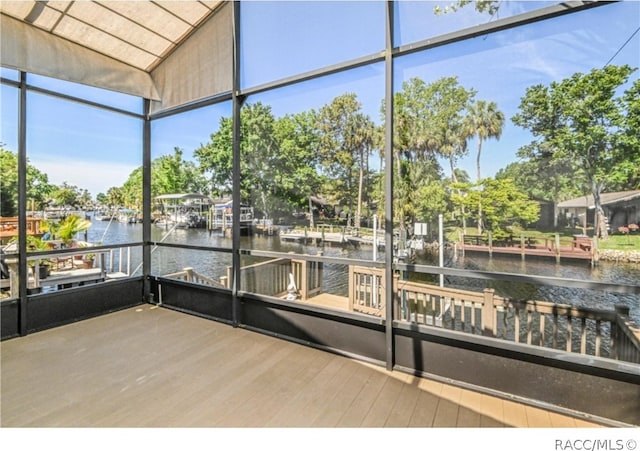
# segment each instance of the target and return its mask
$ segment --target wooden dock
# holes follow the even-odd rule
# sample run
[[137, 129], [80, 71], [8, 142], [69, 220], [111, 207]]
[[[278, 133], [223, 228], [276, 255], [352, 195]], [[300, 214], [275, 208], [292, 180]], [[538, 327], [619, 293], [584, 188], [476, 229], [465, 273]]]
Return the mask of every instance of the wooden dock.
[[348, 238], [344, 233], [328, 232], [306, 231], [288, 231], [279, 235], [281, 240], [288, 241], [293, 241], [303, 243], [314, 243], [337, 244], [341, 245], [350, 243]]
[[547, 258], [552, 258], [559, 262], [565, 260], [597, 261], [597, 255], [590, 239], [586, 237], [578, 237], [569, 242], [563, 242], [558, 238], [554, 239], [548, 238], [540, 239], [528, 238], [512, 239], [493, 242], [480, 236], [470, 235], [465, 235], [459, 244], [459, 251], [464, 254], [468, 252], [492, 255], [503, 255], [520, 256], [523, 260], [528, 257]]
[[[352, 228], [340, 227], [328, 225], [319, 225], [312, 229], [298, 230], [282, 230], [279, 234], [280, 239], [284, 241], [293, 241], [306, 244], [310, 243], [336, 245], [350, 245], [356, 247], [363, 245], [373, 246], [374, 237], [367, 235], [362, 236]], [[376, 241], [379, 248], [384, 248], [384, 236], [382, 232]]]
[[543, 257], [563, 260], [568, 259], [591, 261], [592, 255], [589, 251], [566, 248], [562, 248], [557, 251], [553, 249], [536, 247], [530, 247], [523, 250], [513, 247], [494, 247], [490, 248], [486, 245], [465, 245], [461, 250], [464, 252], [476, 252], [488, 254], [511, 255], [516, 255], [524, 258], [529, 257]]

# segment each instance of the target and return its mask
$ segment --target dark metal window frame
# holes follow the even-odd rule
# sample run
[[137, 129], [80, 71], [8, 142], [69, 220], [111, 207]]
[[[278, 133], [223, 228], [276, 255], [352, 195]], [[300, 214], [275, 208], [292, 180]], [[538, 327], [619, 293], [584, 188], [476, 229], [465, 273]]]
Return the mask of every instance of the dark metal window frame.
[[[240, 2], [234, 2], [233, 16], [233, 91], [225, 92], [154, 114], [150, 114], [149, 101], [144, 99], [143, 115], [65, 94], [55, 92], [27, 84], [25, 72], [21, 72], [19, 81], [2, 78], [0, 83], [19, 88], [18, 174], [26, 174], [27, 92], [31, 91], [133, 117], [143, 121], [142, 155], [143, 159], [143, 271], [145, 299], [150, 302], [151, 254], [151, 246], [231, 253], [234, 271], [234, 283], [232, 288], [233, 310], [233, 325], [238, 327], [241, 297], [248, 294], [239, 291], [240, 255], [279, 257], [289, 254], [240, 248], [239, 221], [234, 221], [232, 248], [224, 248], [152, 242], [150, 230], [151, 192], [151, 125], [153, 121], [224, 102], [232, 101], [233, 131], [234, 180], [240, 179], [240, 108], [248, 96], [380, 62], [385, 63], [385, 101], [387, 105], [386, 118], [385, 157], [391, 162], [393, 151], [393, 109], [393, 64], [396, 57], [458, 42], [481, 35], [518, 27], [599, 6], [612, 2], [593, 2], [571, 1], [475, 27], [399, 47], [393, 47], [395, 1], [387, 1], [386, 6], [386, 48], [380, 52], [320, 69], [253, 87], [240, 89], [240, 59], [239, 55], [240, 19]], [[424, 273], [462, 276], [471, 278], [534, 282], [543, 285], [568, 286], [620, 293], [640, 294], [640, 286], [589, 282], [561, 278], [535, 277], [526, 275], [464, 270], [423, 265], [393, 264], [392, 248], [385, 249], [385, 263], [318, 256], [296, 255], [298, 259], [348, 264], [356, 262], [369, 267], [384, 267], [389, 278], [395, 269]], [[395, 321], [392, 315], [392, 286], [387, 287], [387, 316], [381, 321], [385, 324], [387, 369], [394, 368], [393, 336], [395, 328], [409, 327]], [[26, 230], [27, 193], [25, 177], [19, 177], [19, 230]], [[386, 240], [392, 242], [392, 202], [387, 202], [385, 212]], [[27, 268], [26, 240], [20, 240], [18, 256], [21, 274], [26, 274]], [[386, 165], [385, 197], [393, 199], [393, 173], [391, 165]], [[485, 337], [471, 337], [458, 334], [455, 339], [472, 343], [479, 342], [487, 346], [495, 345], [494, 341]], [[239, 218], [239, 186], [236, 182], [233, 189], [234, 218]], [[27, 302], [26, 278], [20, 277], [20, 303]], [[588, 366], [590, 357], [575, 356], [574, 360]], [[25, 309], [21, 310], [21, 324], [26, 324]], [[510, 345], [519, 352], [525, 352], [517, 345]], [[441, 333], [421, 326], [433, 334]], [[21, 335], [27, 331], [21, 326]], [[250, 294], [259, 299], [260, 295]], [[122, 243], [136, 245], [141, 243]]]

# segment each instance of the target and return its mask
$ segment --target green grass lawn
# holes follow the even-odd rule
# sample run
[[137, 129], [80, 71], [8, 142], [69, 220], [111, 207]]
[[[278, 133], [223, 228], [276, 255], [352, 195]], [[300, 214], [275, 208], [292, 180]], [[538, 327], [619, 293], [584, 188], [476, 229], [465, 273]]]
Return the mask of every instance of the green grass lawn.
[[599, 240], [598, 245], [600, 249], [621, 250], [625, 251], [632, 250], [640, 250], [640, 233], [636, 232], [637, 233], [626, 235], [610, 235], [608, 240]]
[[[606, 249], [627, 251], [634, 250], [640, 250], [640, 232], [635, 232], [628, 235], [616, 234], [610, 235], [608, 240], [598, 240], [598, 248], [604, 250]], [[562, 245], [566, 245], [572, 240], [574, 235], [582, 234], [582, 229], [574, 229], [569, 228], [558, 231]], [[555, 232], [544, 232], [536, 230], [526, 230], [521, 233], [526, 237], [537, 238], [541, 240], [545, 239], [555, 239]], [[461, 228], [452, 227], [445, 230], [445, 239], [451, 242], [458, 242]], [[475, 228], [468, 228], [467, 233], [474, 236], [477, 233]], [[586, 231], [589, 236], [593, 236], [593, 230], [591, 229]], [[519, 238], [520, 234], [516, 233], [513, 238]]]

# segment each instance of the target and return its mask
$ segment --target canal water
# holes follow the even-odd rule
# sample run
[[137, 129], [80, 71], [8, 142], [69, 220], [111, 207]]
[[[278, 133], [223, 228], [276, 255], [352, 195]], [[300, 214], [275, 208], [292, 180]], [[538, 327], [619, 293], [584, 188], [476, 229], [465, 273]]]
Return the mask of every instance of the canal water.
[[[597, 267], [591, 267], [590, 262], [574, 261], [563, 261], [558, 264], [554, 260], [529, 258], [523, 261], [519, 256], [514, 258], [469, 254], [462, 256], [447, 250], [444, 260], [446, 267], [501, 273], [513, 273], [629, 285], [640, 285], [640, 263], [617, 263], [601, 261]], [[445, 276], [445, 286], [473, 290], [480, 290], [486, 287], [494, 288], [497, 295], [517, 299], [533, 299], [600, 309], [611, 310], [615, 304], [625, 304], [631, 308], [631, 317], [640, 325], [640, 295], [607, 293], [598, 291], [560, 286], [544, 286], [539, 284]], [[178, 271], [185, 267], [193, 267], [196, 271], [217, 279], [226, 273], [226, 268], [231, 265], [231, 254], [227, 253], [184, 250], [172, 248], [159, 247], [152, 252], [152, 267], [154, 273], [165, 274]], [[321, 252], [324, 256], [368, 260], [373, 259], [373, 247], [365, 245], [357, 248], [352, 246], [338, 247], [311, 245], [282, 241], [276, 236], [241, 237], [241, 248], [270, 251], [302, 253], [315, 255]], [[176, 229], [172, 231], [152, 225], [152, 240], [158, 242], [227, 248], [231, 249], [231, 238], [202, 229]], [[91, 242], [100, 242], [104, 245], [142, 241], [142, 225], [102, 221], [93, 221], [85, 239]], [[324, 265], [323, 291], [347, 296], [347, 266], [330, 263]], [[417, 256], [416, 264], [438, 265], [438, 256], [421, 251]], [[438, 275], [415, 274], [405, 274], [409, 279], [436, 282]], [[138, 248], [131, 256], [131, 269], [140, 268], [141, 252]], [[242, 265], [250, 264], [255, 260], [243, 256]], [[379, 251], [378, 261], [384, 261], [384, 252]]]

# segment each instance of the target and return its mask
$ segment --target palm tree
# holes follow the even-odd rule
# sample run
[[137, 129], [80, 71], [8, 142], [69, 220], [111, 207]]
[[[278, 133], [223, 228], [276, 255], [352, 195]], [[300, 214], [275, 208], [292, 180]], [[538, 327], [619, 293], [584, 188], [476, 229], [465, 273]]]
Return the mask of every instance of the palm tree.
[[484, 141], [490, 138], [500, 139], [505, 120], [504, 114], [498, 108], [497, 104], [492, 101], [490, 102], [479, 100], [470, 106], [467, 126], [469, 130], [470, 135], [477, 136], [478, 140], [477, 165], [477, 181], [479, 184], [481, 177], [480, 165], [481, 157], [482, 145]]
[[[483, 100], [479, 100], [470, 106], [467, 118], [467, 125], [468, 131], [471, 136], [477, 136], [478, 140], [477, 163], [477, 183], [480, 184], [481, 178], [481, 171], [480, 166], [482, 146], [484, 141], [490, 138], [500, 139], [505, 119], [504, 115], [498, 108], [497, 104], [493, 101], [489, 102]], [[478, 213], [478, 234], [482, 233], [483, 226], [482, 221], [482, 206], [480, 203]]]
[[[457, 159], [463, 156], [467, 153], [467, 142], [470, 137], [469, 130], [460, 123], [454, 123], [454, 124], [442, 130], [441, 139], [439, 142], [439, 154], [443, 157], [449, 160], [451, 175], [451, 179], [454, 185], [457, 185], [458, 181], [455, 164]], [[463, 233], [466, 233], [466, 212], [464, 206], [461, 207], [462, 225]], [[463, 193], [459, 192], [460, 196]]]

